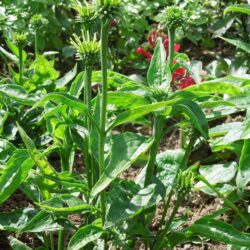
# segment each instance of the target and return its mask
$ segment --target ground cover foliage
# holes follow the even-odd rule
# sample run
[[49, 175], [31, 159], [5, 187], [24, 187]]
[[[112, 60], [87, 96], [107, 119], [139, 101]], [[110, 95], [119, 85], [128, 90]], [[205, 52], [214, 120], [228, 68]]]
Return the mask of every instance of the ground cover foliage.
[[[249, 182], [250, 178], [250, 112], [249, 105], [250, 89], [249, 62], [248, 56], [250, 49], [248, 32], [249, 26], [250, 5], [244, 1], [166, 1], [97, 0], [92, 2], [76, 0], [68, 1], [14, 1], [0, 2], [1, 56], [0, 97], [0, 203], [2, 208], [18, 191], [30, 204], [26, 206], [0, 212], [0, 235], [7, 235], [10, 249], [47, 249], [69, 250], [88, 249], [173, 249], [187, 243], [201, 245], [208, 241], [221, 243], [231, 250], [250, 250]], [[179, 217], [178, 210], [198, 191], [221, 201], [221, 207], [188, 225], [188, 212]], [[200, 55], [198, 48], [215, 50], [215, 59], [205, 63], [192, 59], [184, 50]], [[178, 131], [178, 149], [165, 148], [160, 150], [161, 142], [170, 140], [173, 131]], [[35, 240], [33, 247], [22, 240], [22, 235], [31, 235]], [[216, 47], [222, 45], [227, 48], [224, 57], [217, 55]], [[151, 229], [160, 205], [161, 211], [156, 230]], [[123, 178], [130, 170], [136, 171], [135, 178]]]

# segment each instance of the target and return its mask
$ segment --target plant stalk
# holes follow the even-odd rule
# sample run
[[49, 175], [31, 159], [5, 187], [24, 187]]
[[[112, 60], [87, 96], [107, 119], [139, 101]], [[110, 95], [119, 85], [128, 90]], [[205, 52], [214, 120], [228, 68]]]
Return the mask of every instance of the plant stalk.
[[64, 250], [65, 235], [65, 230], [63, 230], [59, 232], [58, 239], [58, 250]]
[[174, 62], [174, 57], [175, 53], [174, 49], [175, 43], [175, 29], [170, 29], [168, 30], [169, 42], [169, 51], [168, 62], [171, 69], [172, 69]]
[[19, 46], [19, 84], [22, 85], [23, 83], [23, 50], [22, 46]]
[[50, 232], [50, 249], [53, 250], [54, 250], [54, 237], [53, 232]]
[[38, 30], [36, 27], [35, 32], [35, 58], [36, 60], [39, 53], [38, 48]]
[[[104, 18], [102, 19], [101, 30], [101, 57], [102, 79], [102, 85], [101, 106], [101, 116], [100, 125], [99, 146], [99, 177], [104, 172], [105, 166], [105, 148], [106, 134], [105, 130], [107, 118], [107, 102], [108, 82], [107, 78], [108, 62], [108, 35], [109, 23], [109, 19]], [[102, 216], [102, 223], [104, 226], [105, 222], [105, 216], [106, 212], [105, 201], [105, 194], [103, 191], [100, 195], [101, 206]]]
[[144, 187], [148, 186], [151, 183], [153, 174], [155, 170], [155, 163], [158, 151], [159, 146], [161, 139], [163, 131], [164, 119], [165, 118], [157, 115], [154, 117], [153, 134], [153, 139], [154, 141], [151, 147], [149, 159], [146, 168], [146, 174], [144, 183]]

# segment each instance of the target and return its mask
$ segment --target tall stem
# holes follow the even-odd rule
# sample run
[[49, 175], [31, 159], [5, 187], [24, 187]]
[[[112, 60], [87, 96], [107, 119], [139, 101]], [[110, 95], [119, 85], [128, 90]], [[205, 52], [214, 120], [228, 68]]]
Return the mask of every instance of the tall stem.
[[[90, 112], [91, 112], [91, 92], [92, 72], [92, 67], [90, 66], [86, 66], [85, 69], [85, 81], [84, 96], [84, 100], [85, 104]], [[92, 187], [92, 172], [93, 172], [91, 168], [91, 157], [89, 153], [89, 147], [90, 143], [89, 142], [89, 138], [86, 137], [85, 140], [84, 144], [84, 148], [85, 166], [87, 175], [88, 187], [90, 191]], [[85, 119], [85, 126], [88, 130], [90, 133], [91, 129], [91, 122], [89, 118], [89, 117], [86, 116]]]
[[64, 250], [65, 235], [65, 230], [63, 230], [59, 232], [58, 239], [58, 250]]
[[171, 68], [172, 68], [174, 62], [174, 58], [175, 50], [174, 52], [175, 40], [175, 29], [170, 29], [168, 30], [169, 42], [169, 53], [168, 62]]
[[[101, 106], [101, 114], [100, 127], [99, 148], [99, 164], [100, 170], [99, 168], [100, 176], [104, 172], [105, 166], [105, 160], [104, 156], [105, 152], [104, 150], [105, 146], [106, 134], [105, 129], [107, 117], [107, 101], [108, 83], [107, 79], [108, 61], [108, 36], [109, 20], [105, 18], [102, 19], [101, 30], [101, 56], [102, 78], [102, 85]], [[104, 226], [105, 220], [106, 209], [105, 204], [105, 195], [103, 191], [100, 196], [101, 202], [102, 218], [102, 222]]]
[[36, 28], [35, 31], [35, 57], [37, 60], [38, 53], [39, 55], [38, 48], [38, 28]]
[[22, 46], [19, 46], [19, 84], [22, 85], [23, 83], [23, 51], [22, 53], [23, 49]]
[[151, 183], [153, 174], [155, 169], [155, 163], [159, 145], [160, 144], [161, 136], [163, 132], [164, 117], [159, 116], [155, 116], [154, 120], [153, 131], [153, 140], [154, 140], [153, 144], [151, 148], [149, 159], [146, 168], [146, 174], [144, 184], [145, 187]]

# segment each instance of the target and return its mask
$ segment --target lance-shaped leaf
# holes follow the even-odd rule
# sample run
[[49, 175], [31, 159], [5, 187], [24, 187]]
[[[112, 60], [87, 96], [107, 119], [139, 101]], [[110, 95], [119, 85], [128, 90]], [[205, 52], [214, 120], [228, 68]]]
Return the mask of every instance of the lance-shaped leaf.
[[169, 66], [166, 59], [166, 51], [162, 42], [162, 38], [159, 38], [156, 45], [155, 49], [148, 72], [147, 77], [149, 85], [156, 87], [160, 87], [166, 91], [170, 88], [170, 84], [172, 80], [172, 76], [170, 67]]
[[239, 165], [239, 169], [236, 180], [236, 183], [239, 188], [244, 190], [250, 180], [250, 139], [248, 139], [244, 141], [244, 145], [243, 147]]
[[228, 6], [224, 11], [224, 15], [225, 15], [230, 12], [240, 12], [245, 14], [250, 15], [250, 5], [248, 4], [236, 4], [234, 5]]
[[10, 246], [11, 246], [12, 250], [32, 250], [31, 248], [22, 242], [12, 236], [9, 236], [8, 238]]
[[124, 171], [128, 169], [138, 158], [141, 155], [147, 151], [152, 144], [152, 140], [146, 137], [136, 134], [128, 132], [115, 136], [113, 142], [111, 150], [112, 154], [111, 154], [109, 162], [103, 173], [100, 177], [98, 181], [94, 186], [91, 192], [91, 196], [95, 196], [103, 190], [118, 176]]
[[213, 94], [223, 94], [234, 95], [238, 95], [243, 93], [243, 90], [240, 88], [232, 84], [227, 82], [217, 81], [206, 81], [208, 82], [203, 82], [199, 84], [194, 85], [186, 88], [185, 91], [188, 91], [196, 93]]
[[27, 209], [21, 209], [10, 212], [6, 212], [0, 213], [0, 230], [6, 231], [10, 231], [17, 232], [22, 229], [22, 228], [31, 218], [35, 216], [36, 212], [35, 210], [30, 208], [25, 208]]
[[171, 114], [170, 113], [172, 109], [172, 105], [174, 105], [178, 100], [179, 99], [175, 99], [167, 101], [151, 104], [145, 105], [130, 109], [119, 114], [111, 124], [108, 130], [110, 130], [115, 127], [119, 125], [123, 124], [127, 122], [131, 122], [139, 118], [152, 112], [160, 110], [159, 112], [163, 112], [161, 113], [165, 115]]
[[193, 125], [200, 133], [205, 139], [208, 139], [208, 124], [205, 115], [198, 104], [195, 102], [188, 100], [181, 100], [173, 106], [173, 113], [183, 113], [189, 117], [190, 119], [190, 121]]
[[97, 208], [94, 207], [88, 204], [84, 203], [84, 201], [72, 195], [66, 194], [65, 195], [61, 195], [54, 197], [51, 199], [43, 203], [37, 204], [40, 207], [46, 210], [51, 211], [56, 213], [69, 214], [79, 213], [85, 211], [97, 211]]
[[250, 44], [247, 43], [238, 39], [231, 39], [222, 37], [220, 38], [227, 42], [237, 47], [238, 48], [239, 48], [248, 53], [250, 53]]
[[190, 234], [202, 236], [207, 238], [218, 242], [222, 242], [226, 244], [229, 244], [241, 246], [250, 247], [250, 234], [244, 233], [237, 230], [231, 226], [231, 225], [221, 221], [213, 219], [205, 218], [197, 221], [190, 227], [188, 229], [186, 233], [186, 234], [190, 235]]
[[7, 97], [16, 102], [21, 103], [19, 104], [30, 106], [34, 105], [36, 101], [35, 102], [34, 97], [28, 95], [28, 94], [25, 89], [21, 86], [14, 84], [2, 84], [4, 85], [0, 85], [0, 96], [2, 95]]
[[46, 211], [40, 211], [40, 212], [36, 214], [33, 218], [30, 218], [28, 222], [22, 225], [22, 228], [20, 229], [20, 233], [29, 232], [35, 233], [57, 231], [62, 230], [71, 226], [68, 220], [62, 218], [58, 218], [54, 215], [53, 214]]
[[72, 70], [71, 70], [67, 73], [61, 78], [57, 80], [56, 81], [55, 83], [58, 88], [63, 87], [69, 83], [69, 82], [73, 80], [76, 75], [77, 71], [77, 63]]
[[81, 249], [87, 245], [88, 244], [99, 239], [105, 231], [101, 228], [93, 225], [88, 225], [81, 228], [74, 234], [70, 240], [67, 250], [77, 250]]
[[27, 151], [25, 150], [16, 150], [12, 156], [9, 160], [7, 164], [4, 168], [1, 176], [0, 177], [0, 204], [1, 204], [9, 198], [19, 187], [24, 180], [25, 180], [34, 164]]

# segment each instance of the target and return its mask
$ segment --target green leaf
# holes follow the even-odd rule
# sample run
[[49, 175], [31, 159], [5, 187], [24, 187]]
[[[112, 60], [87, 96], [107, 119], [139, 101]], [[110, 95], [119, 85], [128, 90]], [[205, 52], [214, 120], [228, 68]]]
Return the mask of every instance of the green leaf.
[[10, 98], [10, 99], [19, 103], [23, 105], [31, 106], [35, 104], [35, 99], [28, 95], [28, 94], [25, 89], [21, 86], [14, 84], [2, 84], [4, 85], [0, 85], [0, 95], [6, 96]]
[[43, 209], [57, 213], [68, 214], [80, 213], [84, 211], [96, 211], [98, 210], [94, 207], [86, 203], [82, 200], [72, 195], [64, 194], [66, 195], [62, 195], [56, 196], [49, 200], [43, 203], [37, 204], [37, 205]]
[[172, 106], [177, 100], [175, 99], [173, 100], [162, 102], [151, 104], [140, 106], [123, 112], [119, 114], [111, 124], [108, 130], [110, 130], [115, 127], [124, 123], [133, 121], [141, 117], [154, 111], [162, 109], [162, 110], [166, 116], [168, 114], [171, 112]]
[[163, 89], [167, 92], [170, 87], [170, 84], [172, 80], [172, 77], [171, 70], [167, 62], [166, 57], [166, 51], [161, 38], [159, 38], [157, 43], [155, 49], [148, 72], [147, 77], [149, 85], [156, 87], [159, 87]]
[[0, 230], [7, 231], [11, 231], [18, 232], [36, 213], [37, 212], [33, 209], [29, 208], [24, 208], [26, 209], [21, 209], [10, 212], [4, 212], [0, 213]]
[[63, 104], [75, 109], [83, 112], [87, 112], [88, 110], [85, 104], [84, 103], [75, 97], [70, 95], [66, 93], [57, 92], [55, 93], [50, 93], [43, 97], [39, 102], [34, 105], [34, 107], [38, 107], [43, 106], [46, 102], [51, 101], [57, 104]]
[[82, 91], [82, 90], [84, 87], [85, 77], [84, 72], [80, 72], [76, 77], [74, 81], [72, 83], [69, 91], [70, 95], [72, 95], [76, 97], [79, 97], [81, 95]]
[[[10, 40], [7, 40], [6, 43], [9, 48], [14, 55], [18, 58], [19, 58], [19, 51], [18, 47], [13, 44]], [[22, 52], [23, 61], [26, 61], [27, 57], [27, 54], [23, 49]]]
[[4, 54], [2, 55], [5, 56], [12, 61], [17, 65], [19, 62], [19, 58], [13, 54], [12, 54], [7, 51], [2, 47], [0, 45], [0, 51], [1, 53], [0, 54]]
[[250, 5], [246, 4], [236, 4], [234, 5], [228, 6], [224, 11], [224, 15], [228, 14], [230, 12], [240, 12], [245, 14], [250, 15]]
[[45, 211], [41, 211], [31, 218], [29, 220], [27, 223], [23, 224], [21, 230], [20, 228], [20, 233], [28, 232], [35, 233], [44, 232], [48, 232], [59, 231], [69, 227], [70, 225], [68, 221], [67, 220], [58, 218], [51, 213]]
[[173, 113], [174, 113], [178, 112], [186, 114], [190, 119], [190, 120], [193, 125], [200, 133], [205, 139], [208, 139], [208, 124], [205, 115], [198, 104], [195, 102], [187, 100], [182, 100], [178, 102], [173, 106]]
[[210, 219], [205, 218], [197, 221], [190, 227], [188, 229], [186, 233], [186, 234], [190, 235], [197, 235], [202, 236], [215, 241], [220, 242], [227, 244], [250, 247], [250, 234], [244, 233], [237, 230], [230, 225], [224, 222], [218, 220]]
[[240, 88], [232, 84], [226, 82], [216, 81], [206, 81], [208, 82], [203, 82], [199, 84], [194, 85], [186, 88], [185, 91], [188, 91], [196, 93], [213, 94], [220, 94], [237, 95], [242, 94], [243, 90]]
[[24, 143], [27, 149], [30, 156], [34, 162], [44, 174], [51, 175], [49, 174], [53, 175], [56, 173], [54, 169], [47, 160], [37, 149], [34, 143], [31, 139], [22, 128], [19, 124], [17, 124], [19, 132]]
[[16, 150], [12, 156], [9, 160], [7, 164], [4, 168], [1, 176], [0, 177], [0, 204], [1, 204], [9, 198], [18, 188], [28, 175], [29, 171], [30, 171], [34, 164], [26, 150]]
[[73, 80], [76, 75], [77, 71], [77, 64], [75, 64], [74, 68], [63, 76], [63, 77], [57, 80], [56, 81], [55, 83], [58, 88], [60, 88], [66, 86], [69, 82]]
[[79, 250], [86, 246], [88, 244], [99, 239], [103, 234], [105, 231], [102, 230], [102, 228], [92, 225], [88, 225], [81, 228], [74, 234], [70, 240], [67, 250]]
[[22, 242], [12, 236], [10, 236], [8, 237], [9, 243], [10, 245], [13, 250], [32, 250], [32, 249]]
[[220, 38], [227, 42], [243, 50], [248, 53], [250, 53], [250, 44], [247, 43], [243, 41], [236, 39], [231, 39], [222, 37]]
[[243, 190], [245, 189], [250, 180], [250, 153], [249, 155], [250, 149], [250, 139], [248, 139], [244, 141], [244, 145], [243, 147], [239, 165], [239, 169], [236, 180], [236, 183], [239, 188]]
[[98, 181], [94, 186], [91, 192], [91, 196], [95, 196], [103, 190], [118, 176], [124, 171], [128, 169], [138, 158], [141, 155], [147, 151], [150, 147], [152, 143], [152, 140], [146, 137], [136, 134], [131, 133], [127, 132], [129, 133], [125, 133], [115, 136], [114, 137], [113, 142], [111, 150], [112, 154], [111, 154], [109, 162], [105, 169], [103, 174], [100, 177]]
[[148, 104], [148, 102], [143, 96], [131, 93], [123, 92], [109, 92], [108, 95], [108, 104], [110, 104], [114, 105], [119, 108], [124, 108], [128, 109], [133, 108], [144, 105]]
[[0, 139], [0, 164], [2, 164], [6, 163], [13, 154], [16, 149], [16, 148], [13, 144], [6, 140], [2, 139]]

